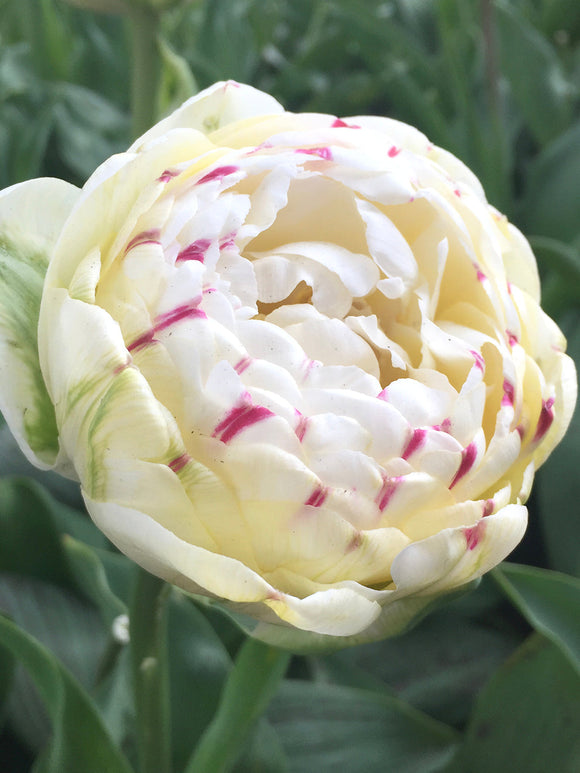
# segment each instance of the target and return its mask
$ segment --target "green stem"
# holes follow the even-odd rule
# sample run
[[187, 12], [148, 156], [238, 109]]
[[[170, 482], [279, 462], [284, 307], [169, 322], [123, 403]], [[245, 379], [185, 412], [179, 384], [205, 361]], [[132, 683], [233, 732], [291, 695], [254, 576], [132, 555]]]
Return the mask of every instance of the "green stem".
[[135, 138], [142, 134], [154, 125], [157, 119], [158, 92], [160, 80], [161, 66], [161, 60], [157, 38], [159, 16], [157, 12], [149, 8], [137, 5], [133, 5], [128, 15], [131, 34], [132, 59], [131, 92], [132, 131]]
[[216, 714], [204, 733], [186, 768], [184, 773], [226, 773], [235, 761], [249, 736], [255, 723], [270, 701], [287, 669], [290, 653], [282, 651], [253, 639], [248, 639], [242, 647], [224, 688]]
[[139, 568], [134, 587], [130, 611], [130, 638], [136, 715], [139, 768], [140, 773], [170, 773], [171, 767], [170, 734], [170, 712], [168, 667], [166, 647], [166, 601], [170, 587], [161, 580]]

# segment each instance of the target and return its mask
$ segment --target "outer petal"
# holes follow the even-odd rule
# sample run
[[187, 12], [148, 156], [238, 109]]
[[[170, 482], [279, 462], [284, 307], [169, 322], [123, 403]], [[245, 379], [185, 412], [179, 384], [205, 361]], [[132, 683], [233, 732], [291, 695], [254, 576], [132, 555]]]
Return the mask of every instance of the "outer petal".
[[53, 247], [65, 221], [80, 193], [77, 188], [61, 180], [47, 178], [34, 180], [11, 187], [0, 193], [0, 408], [20, 446], [31, 462], [44, 469], [60, 465], [62, 473], [62, 459], [58, 459], [59, 445], [53, 405], [48, 395], [39, 364], [37, 337], [39, 310], [45, 275]]
[[85, 495], [87, 507], [96, 523], [121, 550], [147, 570], [192, 593], [210, 594], [222, 599], [241, 605], [240, 610], [249, 612], [258, 619], [283, 621], [302, 630], [335, 637], [351, 636], [367, 628], [380, 614], [380, 606], [361, 585], [359, 593], [354, 587], [335, 587], [313, 594], [302, 599], [279, 592], [258, 574], [238, 560], [209, 551], [180, 539], [144, 513], [114, 504], [93, 501]]
[[129, 151], [136, 151], [157, 138], [162, 137], [173, 129], [190, 128], [208, 134], [231, 123], [256, 116], [284, 113], [283, 107], [272, 97], [252, 87], [231, 81], [217, 83], [199, 93], [187, 101], [171, 114], [134, 142]]

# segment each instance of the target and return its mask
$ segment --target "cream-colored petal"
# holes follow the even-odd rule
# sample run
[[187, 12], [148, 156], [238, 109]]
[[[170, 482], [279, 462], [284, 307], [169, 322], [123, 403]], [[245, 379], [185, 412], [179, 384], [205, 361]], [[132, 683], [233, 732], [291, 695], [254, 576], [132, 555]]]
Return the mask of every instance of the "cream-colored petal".
[[39, 363], [37, 331], [40, 304], [46, 272], [55, 242], [79, 194], [78, 188], [62, 181], [48, 178], [29, 181], [0, 192], [0, 408], [21, 448], [31, 462], [44, 469], [56, 467], [65, 472], [65, 461], [59, 454], [58, 432], [55, 421], [54, 409], [46, 389]]

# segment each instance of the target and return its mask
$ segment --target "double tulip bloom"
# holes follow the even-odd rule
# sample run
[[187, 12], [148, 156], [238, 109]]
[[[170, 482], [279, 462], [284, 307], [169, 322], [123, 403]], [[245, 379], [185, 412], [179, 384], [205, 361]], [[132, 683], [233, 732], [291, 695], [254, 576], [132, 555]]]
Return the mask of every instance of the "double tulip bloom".
[[150, 571], [191, 592], [216, 597], [259, 622], [255, 634], [295, 645], [304, 630], [324, 641], [365, 641], [393, 634], [440, 595], [464, 585], [499, 563], [521, 539], [526, 525], [526, 501], [535, 471], [563, 435], [575, 404], [576, 375], [558, 327], [540, 310], [537, 265], [524, 237], [486, 202], [480, 183], [464, 165], [409, 126], [387, 118], [288, 113], [269, 95], [232, 82], [218, 84], [194, 97], [138, 140], [127, 152], [108, 159], [80, 190], [58, 179], [33, 180], [0, 193], [0, 406], [29, 460], [79, 480], [89, 513], [99, 527], [123, 552]]

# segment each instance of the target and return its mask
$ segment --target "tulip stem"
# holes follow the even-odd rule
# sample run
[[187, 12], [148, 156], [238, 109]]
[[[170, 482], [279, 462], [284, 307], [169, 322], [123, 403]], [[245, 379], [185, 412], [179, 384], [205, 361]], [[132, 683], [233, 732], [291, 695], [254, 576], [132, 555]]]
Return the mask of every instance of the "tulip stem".
[[242, 646], [222, 693], [219, 705], [214, 717], [202, 736], [198, 745], [185, 769], [185, 773], [225, 773], [230, 770], [254, 727], [255, 723], [270, 701], [287, 669], [290, 654], [250, 638]]
[[132, 4], [128, 15], [131, 35], [132, 65], [131, 80], [131, 99], [132, 131], [135, 139], [154, 125], [157, 120], [158, 97], [161, 69], [161, 61], [157, 36], [159, 19], [158, 13], [151, 9], [137, 4]]
[[136, 719], [136, 728], [139, 768], [139, 773], [171, 773], [169, 682], [166, 643], [167, 615], [167, 601], [170, 585], [138, 567], [130, 609], [130, 638]]

